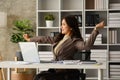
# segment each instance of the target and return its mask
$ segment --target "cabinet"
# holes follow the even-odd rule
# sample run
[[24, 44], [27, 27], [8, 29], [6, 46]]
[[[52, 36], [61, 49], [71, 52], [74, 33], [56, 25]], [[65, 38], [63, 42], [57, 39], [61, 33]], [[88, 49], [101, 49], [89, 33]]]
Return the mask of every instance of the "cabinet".
[[[58, 32], [60, 31], [61, 21], [64, 16], [69, 15], [75, 15], [78, 19], [80, 23], [79, 28], [84, 39], [86, 41], [91, 32], [94, 28], [95, 24], [103, 20], [105, 21], [105, 28], [101, 30], [100, 29], [100, 33], [97, 37], [94, 45], [91, 51], [92, 52], [91, 59], [101, 60], [105, 60], [107, 65], [107, 69], [103, 71], [104, 77], [104, 79], [109, 80], [109, 79], [112, 80], [119, 79], [120, 73], [120, 67], [119, 69], [120, 63], [120, 36], [119, 38], [120, 30], [120, 0], [36, 0], [36, 26], [37, 24], [36, 31], [36, 36], [54, 36], [56, 32]], [[51, 47], [51, 45], [46, 43], [47, 44], [36, 44], [38, 45], [38, 49], [40, 53], [42, 59], [52, 59]], [[54, 15], [55, 16], [55, 20], [53, 26], [51, 27], [46, 27], [44, 17], [44, 16], [49, 13], [50, 13]], [[95, 70], [86, 70], [87, 78], [89, 80], [95, 80], [98, 78], [96, 77], [97, 71]], [[90, 73], [93, 72], [92, 74]]]

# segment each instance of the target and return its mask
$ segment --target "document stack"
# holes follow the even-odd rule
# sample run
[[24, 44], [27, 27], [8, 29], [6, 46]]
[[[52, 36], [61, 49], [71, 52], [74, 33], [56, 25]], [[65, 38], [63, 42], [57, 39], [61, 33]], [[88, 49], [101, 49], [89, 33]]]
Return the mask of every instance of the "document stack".
[[115, 29], [111, 29], [113, 30], [109, 30], [109, 43], [112, 44], [117, 44], [117, 39], [118, 35], [117, 34], [117, 30]]
[[115, 64], [111, 63], [110, 64], [110, 69], [109, 73], [110, 71], [109, 76], [112, 78], [120, 78], [120, 63], [115, 63], [117, 64], [113, 63]]
[[111, 51], [109, 52], [110, 56], [110, 61], [113, 61], [120, 62], [120, 51]]
[[120, 3], [111, 3], [109, 7], [111, 8], [109, 9], [120, 9]]
[[109, 19], [108, 17], [109, 21], [108, 19], [109, 27], [119, 27], [120, 25], [120, 13], [116, 13], [118, 12], [114, 13], [109, 13]]
[[44, 60], [48, 61], [53, 60], [53, 55], [51, 51], [46, 52], [48, 51], [39, 51], [39, 56], [40, 60]]
[[97, 61], [95, 60], [91, 60], [87, 61], [81, 61], [80, 64], [97, 64]]
[[[100, 35], [97, 35], [97, 37], [94, 43], [96, 45], [102, 44], [102, 34], [98, 34]], [[90, 34], [86, 34], [86, 39], [87, 41], [90, 36]]]
[[102, 61], [100, 60], [105, 61], [107, 60], [107, 50], [99, 49], [92, 49], [91, 52], [91, 60]]
[[102, 9], [102, 10], [106, 8], [106, 0], [95, 0], [95, 9], [98, 9], [96, 10], [101, 9]]

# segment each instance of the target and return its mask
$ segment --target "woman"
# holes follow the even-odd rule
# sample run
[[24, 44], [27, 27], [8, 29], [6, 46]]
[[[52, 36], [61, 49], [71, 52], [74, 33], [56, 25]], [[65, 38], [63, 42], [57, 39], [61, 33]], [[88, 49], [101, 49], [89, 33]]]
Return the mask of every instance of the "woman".
[[[98, 35], [99, 32], [98, 31], [99, 29], [104, 28], [104, 22], [100, 22], [100, 23], [96, 25], [89, 38], [86, 42], [84, 42], [79, 30], [78, 22], [76, 18], [74, 17], [76, 16], [69, 15], [71, 16], [67, 16], [63, 18], [61, 27], [61, 31], [57, 37], [41, 36], [31, 38], [26, 34], [23, 35], [24, 39], [28, 41], [32, 41], [42, 43], [49, 43], [53, 44], [53, 53], [55, 58], [54, 59], [58, 61], [59, 60], [72, 60], [74, 59], [74, 55], [77, 51], [86, 50], [90, 50], [90, 49], [93, 45], [97, 35]], [[34, 80], [79, 80], [79, 74], [80, 76], [79, 70], [73, 69], [68, 69], [70, 70], [64, 69], [49, 69], [48, 71], [44, 72], [41, 73], [36, 76]]]

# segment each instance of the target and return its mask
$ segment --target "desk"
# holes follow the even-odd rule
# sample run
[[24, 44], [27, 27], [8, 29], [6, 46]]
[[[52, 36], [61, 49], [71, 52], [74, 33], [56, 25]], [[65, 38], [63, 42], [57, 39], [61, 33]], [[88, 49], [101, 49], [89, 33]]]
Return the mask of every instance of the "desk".
[[0, 67], [3, 68], [7, 68], [7, 80], [10, 80], [10, 76], [11, 70], [10, 72], [11, 68], [37, 68], [41, 69], [45, 68], [49, 69], [47, 68], [51, 68], [60, 69], [58, 68], [63, 69], [97, 69], [98, 71], [98, 80], [103, 80], [103, 73], [102, 75], [103, 69], [106, 69], [106, 64], [104, 62], [101, 64], [78, 64], [80, 65], [76, 64], [69, 64], [69, 65], [57, 63], [41, 63], [37, 64], [39, 63], [25, 64], [26, 65], [20, 64], [11, 64], [11, 61], [3, 61], [1, 62], [0, 63]]

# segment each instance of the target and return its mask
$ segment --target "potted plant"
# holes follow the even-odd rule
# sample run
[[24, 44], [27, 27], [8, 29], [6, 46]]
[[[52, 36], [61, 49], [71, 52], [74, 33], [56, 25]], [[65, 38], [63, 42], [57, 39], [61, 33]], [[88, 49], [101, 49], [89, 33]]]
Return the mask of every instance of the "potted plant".
[[30, 20], [16, 20], [14, 23], [14, 27], [12, 28], [13, 32], [12, 31], [11, 39], [10, 40], [14, 43], [23, 42], [27, 41], [23, 38], [23, 34], [25, 34], [25, 33], [30, 35], [28, 36], [32, 36], [33, 35], [33, 31], [34, 31], [31, 25]]
[[55, 17], [51, 14], [47, 14], [47, 16], [46, 14], [44, 18], [46, 21], [46, 26], [48, 27], [52, 27], [53, 26], [53, 22], [55, 19]]
[[[28, 36], [33, 36], [33, 33], [34, 31], [31, 23], [30, 20], [17, 20], [15, 21], [14, 21], [13, 25], [15, 26], [12, 28], [12, 32], [11, 36], [10, 41], [14, 43], [23, 42], [27, 41], [23, 38], [23, 34], [25, 34], [25, 33], [30, 35]], [[11, 74], [11, 78], [13, 79], [24, 80], [22, 79], [29, 80], [33, 80], [33, 78], [35, 74], [35, 70], [31, 70], [31, 69], [25, 71], [20, 69], [21, 70], [16, 69], [18, 70], [15, 69], [15, 71], [12, 71]], [[21, 51], [17, 51], [16, 54], [17, 59], [19, 60], [21, 56], [21, 60], [22, 58]], [[25, 77], [28, 76], [30, 77]]]

